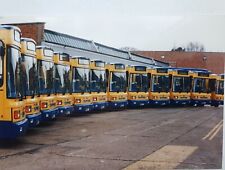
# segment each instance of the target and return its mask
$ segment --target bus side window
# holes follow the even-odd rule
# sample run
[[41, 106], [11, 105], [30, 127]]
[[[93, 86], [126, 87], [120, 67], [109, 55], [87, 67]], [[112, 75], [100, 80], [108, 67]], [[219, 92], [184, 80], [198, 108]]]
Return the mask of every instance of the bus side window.
[[193, 76], [190, 76], [190, 92], [193, 91], [193, 84], [194, 86], [193, 80]]
[[109, 71], [110, 70], [106, 69], [106, 92], [108, 90], [109, 84], [109, 79], [110, 81], [109, 75]]
[[[129, 82], [129, 73], [130, 72], [126, 71], [126, 87], [128, 88]], [[128, 90], [128, 89], [127, 89], [127, 90]]]
[[169, 74], [169, 88], [171, 92], [172, 86], [172, 74]]
[[216, 86], [216, 79], [209, 79], [209, 83], [208, 92], [215, 92]]
[[151, 80], [151, 74], [149, 73], [147, 74], [148, 78], [148, 88], [150, 92], [151, 90], [151, 82], [150, 84]]
[[73, 73], [71, 65], [70, 67], [68, 75], [69, 73], [69, 81], [68, 79], [69, 83], [68, 81], [69, 85], [68, 83], [69, 89], [69, 93], [72, 94], [73, 90]]
[[3, 61], [5, 53], [5, 50], [3, 42], [0, 40], [0, 88], [3, 84]]

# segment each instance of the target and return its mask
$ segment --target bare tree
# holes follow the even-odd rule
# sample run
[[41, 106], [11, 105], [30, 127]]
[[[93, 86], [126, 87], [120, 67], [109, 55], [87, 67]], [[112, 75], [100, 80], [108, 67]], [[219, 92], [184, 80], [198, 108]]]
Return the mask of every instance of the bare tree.
[[181, 47], [175, 47], [170, 51], [185, 51], [185, 48]]
[[204, 52], [205, 50], [205, 48], [203, 44], [196, 42], [189, 42], [186, 46], [185, 48], [184, 46], [182, 47], [183, 46], [177, 47], [172, 47], [174, 48], [170, 51], [181, 51], [196, 52]]
[[205, 51], [204, 45], [197, 42], [191, 42], [189, 43], [188, 43], [186, 47], [186, 51], [192, 51], [201, 52]]

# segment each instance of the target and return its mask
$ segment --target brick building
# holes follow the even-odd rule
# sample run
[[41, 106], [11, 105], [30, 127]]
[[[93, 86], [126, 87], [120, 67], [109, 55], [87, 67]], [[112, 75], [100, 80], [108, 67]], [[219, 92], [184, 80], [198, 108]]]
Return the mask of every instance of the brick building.
[[31, 38], [35, 40], [38, 45], [41, 45], [42, 40], [43, 42], [44, 37], [44, 33], [45, 23], [43, 22], [36, 22], [34, 23], [21, 23], [11, 24], [9, 25], [14, 25], [19, 27], [21, 30], [23, 38], [24, 37]]
[[135, 51], [135, 53], [146, 56], [147, 57], [151, 57], [155, 59], [160, 61], [167, 62], [173, 67], [187, 67], [200, 68], [204, 68], [210, 70], [214, 73], [224, 73], [225, 52], [188, 52], [168, 51]]

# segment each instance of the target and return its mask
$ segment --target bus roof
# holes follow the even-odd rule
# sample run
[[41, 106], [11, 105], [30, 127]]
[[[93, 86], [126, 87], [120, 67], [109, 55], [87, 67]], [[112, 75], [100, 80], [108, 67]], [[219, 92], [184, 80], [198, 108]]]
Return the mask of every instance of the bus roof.
[[[198, 68], [193, 68], [179, 67], [161, 67], [162, 68], [173, 70], [182, 70], [186, 71], [201, 72], [205, 72], [210, 73], [212, 72], [206, 69]], [[160, 68], [160, 67], [156, 67], [156, 68]]]
[[89, 60], [91, 59], [81, 56], [71, 56], [71, 59], [84, 59]]
[[0, 29], [11, 29], [9, 30], [14, 29], [18, 31], [21, 32], [20, 28], [12, 25], [1, 25], [0, 23]]
[[36, 46], [36, 41], [35, 43], [34, 39], [30, 38], [21, 37], [21, 42], [24, 41], [28, 41], [33, 42]]

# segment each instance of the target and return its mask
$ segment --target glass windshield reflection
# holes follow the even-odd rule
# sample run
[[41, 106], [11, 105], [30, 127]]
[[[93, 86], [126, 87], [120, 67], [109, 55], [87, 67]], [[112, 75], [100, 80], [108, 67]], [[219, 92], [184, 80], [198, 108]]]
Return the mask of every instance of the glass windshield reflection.
[[70, 66], [60, 65], [56, 65], [55, 76], [55, 89], [56, 93], [63, 93], [61, 94], [69, 93], [70, 91], [71, 76], [70, 75]]
[[194, 83], [193, 92], [206, 93], [208, 92], [207, 87], [207, 79], [205, 78], [194, 78]]
[[148, 90], [149, 85], [148, 78], [147, 74], [130, 74], [129, 87], [129, 91], [132, 92], [147, 92]]
[[173, 78], [173, 92], [190, 92], [190, 90], [191, 82], [189, 77], [175, 76]]
[[113, 92], [125, 92], [126, 90], [126, 73], [124, 72], [112, 72], [111, 75], [112, 77], [110, 81], [110, 91]]
[[224, 94], [224, 81], [221, 80], [217, 82], [216, 91], [217, 94]]
[[48, 61], [39, 60], [38, 63], [38, 70], [39, 80], [40, 94], [49, 94], [47, 95], [53, 94], [53, 78], [54, 64], [52, 62]]
[[73, 71], [73, 92], [78, 93], [90, 92], [90, 84], [89, 71], [91, 71], [87, 68], [74, 68]]
[[170, 88], [169, 76], [167, 75], [154, 75], [152, 76], [152, 80], [151, 91], [154, 92], [169, 92]]
[[23, 78], [23, 82], [22, 82], [26, 97], [27, 96], [32, 96], [37, 94], [38, 87], [37, 74], [37, 59], [30, 56], [22, 55], [21, 65], [21, 69]]
[[21, 81], [20, 70], [20, 58], [21, 60], [20, 52], [18, 49], [14, 48], [8, 48], [7, 51], [7, 97], [10, 98], [20, 98], [23, 94], [21, 83], [22, 79]]
[[91, 70], [91, 92], [105, 92], [106, 90], [106, 74], [105, 70]]

